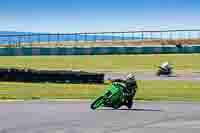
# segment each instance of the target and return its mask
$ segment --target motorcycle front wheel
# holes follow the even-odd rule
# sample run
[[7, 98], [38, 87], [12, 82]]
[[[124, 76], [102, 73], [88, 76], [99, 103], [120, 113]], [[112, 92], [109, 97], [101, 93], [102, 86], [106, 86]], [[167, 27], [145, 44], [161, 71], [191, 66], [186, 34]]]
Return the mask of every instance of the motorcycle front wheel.
[[159, 69], [156, 73], [157, 76], [160, 76], [161, 75], [161, 71]]
[[96, 109], [103, 105], [104, 104], [104, 100], [102, 95], [101, 97], [97, 98], [91, 105], [91, 109], [95, 110]]

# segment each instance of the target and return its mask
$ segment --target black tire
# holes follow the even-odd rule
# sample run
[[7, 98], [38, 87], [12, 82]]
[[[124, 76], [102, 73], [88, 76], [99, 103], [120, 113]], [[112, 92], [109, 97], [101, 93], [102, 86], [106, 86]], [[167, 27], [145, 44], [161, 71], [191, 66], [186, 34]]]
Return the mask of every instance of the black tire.
[[101, 97], [97, 98], [91, 105], [91, 109], [95, 110], [95, 109], [99, 108], [103, 103], [104, 105], [104, 100], [102, 95]]
[[112, 108], [116, 110], [120, 108], [122, 105], [123, 104], [119, 104], [117, 105], [113, 105]]
[[160, 70], [155, 74], [158, 76], [162, 75], [161, 74]]

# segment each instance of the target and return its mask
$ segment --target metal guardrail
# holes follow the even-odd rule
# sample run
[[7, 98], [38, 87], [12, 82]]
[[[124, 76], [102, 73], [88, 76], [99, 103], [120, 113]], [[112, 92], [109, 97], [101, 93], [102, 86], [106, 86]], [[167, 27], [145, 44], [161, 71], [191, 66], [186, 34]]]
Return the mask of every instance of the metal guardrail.
[[160, 41], [167, 40], [199, 40], [200, 38], [200, 29], [191, 29], [189, 30], [177, 30], [149, 31], [136, 31], [116, 32], [94, 32], [64, 33], [58, 33], [52, 34], [54, 33], [46, 34], [41, 34], [31, 33], [15, 35], [0, 35], [0, 45], [5, 45], [10, 46], [14, 45], [16, 46], [29, 45], [31, 46], [35, 44], [46, 44], [56, 44], [56, 45], [69, 43], [73, 45], [75, 45], [79, 43], [83, 43], [86, 44], [90, 42], [95, 43], [100, 42], [98, 43], [110, 42], [108, 43], [119, 42], [124, 42], [137, 40], [141, 41], [152, 40], [156, 40]]

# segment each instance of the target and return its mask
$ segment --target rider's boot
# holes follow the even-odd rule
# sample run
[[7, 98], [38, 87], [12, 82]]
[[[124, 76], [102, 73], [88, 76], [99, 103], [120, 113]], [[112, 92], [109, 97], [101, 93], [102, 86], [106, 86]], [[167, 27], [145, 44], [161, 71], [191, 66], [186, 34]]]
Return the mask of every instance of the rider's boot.
[[126, 106], [129, 108], [127, 109], [131, 109], [133, 104], [133, 97], [130, 97], [126, 100], [125, 105]]
[[131, 109], [133, 104], [133, 101], [131, 99], [129, 102], [128, 100], [126, 107], [127, 105], [128, 109]]

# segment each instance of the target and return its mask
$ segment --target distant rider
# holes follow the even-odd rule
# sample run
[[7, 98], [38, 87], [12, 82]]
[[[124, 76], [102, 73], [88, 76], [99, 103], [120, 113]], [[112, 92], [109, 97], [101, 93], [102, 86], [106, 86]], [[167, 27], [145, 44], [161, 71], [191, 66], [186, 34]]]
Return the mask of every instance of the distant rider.
[[127, 106], [129, 108], [131, 108], [133, 103], [133, 101], [132, 101], [136, 93], [137, 88], [138, 88], [136, 80], [134, 74], [130, 73], [131, 74], [128, 74], [125, 80], [120, 79], [116, 79], [112, 81], [115, 82], [120, 82], [124, 84], [125, 84], [125, 86], [123, 90], [123, 94], [126, 98], [126, 99], [123, 104]]
[[165, 70], [170, 71], [172, 67], [171, 66], [168, 62], [165, 62], [161, 64], [160, 67], [160, 68]]

